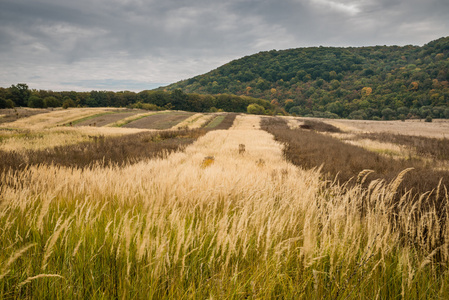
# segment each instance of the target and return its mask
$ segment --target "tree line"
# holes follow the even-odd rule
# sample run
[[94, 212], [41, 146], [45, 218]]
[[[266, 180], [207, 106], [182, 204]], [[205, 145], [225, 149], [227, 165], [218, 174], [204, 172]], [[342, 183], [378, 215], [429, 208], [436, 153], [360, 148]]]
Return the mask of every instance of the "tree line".
[[192, 93], [186, 93], [179, 89], [170, 91], [156, 90], [145, 90], [140, 92], [124, 91], [117, 92], [107, 91], [97, 91], [83, 92], [67, 91], [57, 92], [49, 90], [40, 90], [30, 89], [26, 83], [20, 83], [7, 88], [0, 88], [0, 108], [12, 108], [17, 106], [24, 107], [38, 108], [57, 107], [69, 108], [70, 107], [128, 107], [155, 110], [171, 109], [198, 112], [214, 112], [218, 111], [235, 112], [248, 112], [248, 106], [252, 107], [256, 106], [260, 108], [262, 113], [272, 114], [283, 113], [285, 112], [266, 100], [256, 98], [242, 95], [240, 96], [227, 94], [207, 95]]

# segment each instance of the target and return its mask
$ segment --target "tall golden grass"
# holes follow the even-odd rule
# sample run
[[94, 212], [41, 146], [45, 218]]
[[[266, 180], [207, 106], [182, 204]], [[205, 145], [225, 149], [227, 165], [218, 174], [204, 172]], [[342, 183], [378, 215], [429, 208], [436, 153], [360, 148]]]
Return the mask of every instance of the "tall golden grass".
[[0, 131], [0, 150], [8, 151], [39, 150], [57, 147], [57, 146], [72, 145], [87, 141], [94, 136], [118, 136], [142, 132], [147, 132], [151, 130], [131, 128], [92, 127], [83, 126], [85, 127], [57, 127], [42, 129], [14, 129], [6, 131]]
[[[425, 195], [411, 206], [406, 193], [399, 204], [391, 201], [406, 170], [392, 183], [374, 181], [366, 188], [356, 185], [349, 189], [322, 180], [319, 169], [305, 170], [294, 166], [283, 159], [282, 146], [269, 134], [261, 130], [257, 116], [238, 116], [231, 130], [210, 131], [181, 153], [175, 153], [164, 159], [154, 159], [123, 167], [69, 168], [57, 166], [34, 166], [22, 171], [2, 173], [0, 181], [0, 240], [2, 247], [0, 254], [0, 298], [136, 298], [140, 299], [183, 298], [204, 299], [283, 298], [326, 299], [447, 298], [449, 294], [449, 277], [447, 273], [449, 230], [439, 227], [436, 210], [420, 214], [420, 203], [426, 199]], [[214, 163], [201, 167], [205, 157], [214, 157]], [[359, 182], [363, 182], [370, 171], [360, 173]], [[391, 210], [397, 211], [397, 218], [391, 223]], [[239, 154], [239, 144], [245, 144], [245, 153]]]

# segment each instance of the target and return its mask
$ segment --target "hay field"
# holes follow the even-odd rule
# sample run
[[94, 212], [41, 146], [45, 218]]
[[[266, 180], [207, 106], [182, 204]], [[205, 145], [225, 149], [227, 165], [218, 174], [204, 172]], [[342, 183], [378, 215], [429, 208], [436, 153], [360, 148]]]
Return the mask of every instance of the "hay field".
[[[278, 142], [259, 116], [239, 115], [228, 130], [209, 131], [183, 150], [159, 157], [122, 165], [72, 167], [50, 164], [39, 164], [17, 171], [2, 171], [0, 179], [0, 246], [0, 299], [19, 298], [160, 299], [266, 299], [271, 298], [308, 299], [379, 299], [394, 298], [413, 299], [426, 298], [443, 299], [449, 297], [449, 227], [441, 218], [448, 216], [448, 197], [446, 188], [439, 186], [438, 198], [443, 208], [425, 206], [432, 194], [415, 196], [407, 192], [397, 199], [400, 184], [410, 170], [399, 171], [394, 181], [369, 180], [369, 170], [358, 174], [358, 183], [351, 186], [340, 185], [327, 180], [319, 167], [307, 168], [294, 163], [287, 154], [288, 143]], [[155, 137], [147, 143], [159, 143]]]
[[379, 133], [386, 132], [396, 134], [431, 137], [438, 138], [449, 138], [449, 120], [445, 119], [435, 119], [431, 122], [425, 122], [421, 120], [389, 121], [354, 120], [346, 120], [342, 119], [334, 120], [327, 120], [321, 119], [321, 121], [331, 124], [347, 132], [370, 132]]

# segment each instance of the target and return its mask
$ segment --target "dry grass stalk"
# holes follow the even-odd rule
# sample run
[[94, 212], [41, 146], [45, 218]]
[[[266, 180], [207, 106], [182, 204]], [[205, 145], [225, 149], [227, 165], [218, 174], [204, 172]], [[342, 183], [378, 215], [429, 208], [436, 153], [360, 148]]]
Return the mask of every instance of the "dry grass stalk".
[[34, 280], [42, 278], [60, 278], [65, 279], [64, 277], [56, 274], [40, 274], [35, 276], [29, 277], [24, 281], [20, 283], [19, 284], [17, 287], [19, 289], [23, 286], [33, 281]]
[[33, 247], [37, 245], [36, 243], [33, 243], [22, 248], [14, 253], [10, 257], [6, 262], [1, 269], [0, 274], [0, 280], [1, 280], [10, 272], [9, 267], [19, 258], [28, 250]]

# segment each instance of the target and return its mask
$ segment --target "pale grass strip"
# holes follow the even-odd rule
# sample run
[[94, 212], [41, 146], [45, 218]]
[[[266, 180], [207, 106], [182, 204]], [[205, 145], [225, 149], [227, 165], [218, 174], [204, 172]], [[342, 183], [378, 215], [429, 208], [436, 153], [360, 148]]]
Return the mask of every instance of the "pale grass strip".
[[215, 114], [206, 114], [208, 115], [204, 115], [197, 119], [193, 121], [193, 123], [189, 125], [188, 126], [189, 129], [195, 129], [203, 127], [206, 123], [216, 116]]
[[196, 113], [183, 121], [175, 125], [170, 129], [173, 130], [180, 128], [187, 127], [190, 129], [193, 129], [202, 127], [207, 121], [211, 119], [214, 115], [210, 114], [211, 115], [207, 115], [200, 113]]
[[34, 129], [29, 131], [29, 135], [25, 136], [12, 136], [0, 142], [0, 149], [6, 151], [38, 150], [48, 149], [65, 145], [72, 145], [90, 140], [90, 136], [116, 136], [152, 131], [147, 129], [128, 128], [106, 127], [95, 127], [83, 126], [81, 127], [57, 127], [46, 129]]
[[20, 257], [29, 249], [37, 245], [37, 243], [33, 243], [22, 248], [11, 255], [11, 256], [2, 268], [1, 271], [0, 276], [0, 280], [4, 278], [9, 272], [11, 270], [8, 270], [9, 266], [11, 265]]
[[260, 130], [260, 123], [261, 119], [259, 116], [251, 115], [237, 115], [232, 126], [229, 130]]
[[31, 277], [29, 277], [24, 281], [20, 283], [17, 287], [20, 288], [25, 285], [29, 283], [34, 280], [41, 278], [59, 278], [66, 279], [62, 276], [57, 274], [41, 274]]
[[397, 144], [391, 143], [387, 143], [375, 141], [368, 139], [363, 139], [359, 140], [344, 140], [345, 143], [361, 147], [373, 152], [377, 152], [381, 154], [389, 155], [399, 157], [406, 157], [407, 151], [406, 147], [401, 146]]
[[[62, 131], [69, 132], [78, 132], [84, 136], [89, 135], [97, 135], [97, 136], [101, 135], [108, 136], [118, 136], [128, 134], [133, 134], [135, 133], [151, 131], [152, 130], [147, 129], [129, 128], [124, 128], [108, 127], [102, 126], [104, 127], [96, 127], [83, 126], [79, 127], [65, 127]], [[56, 128], [52, 129], [56, 131]]]

